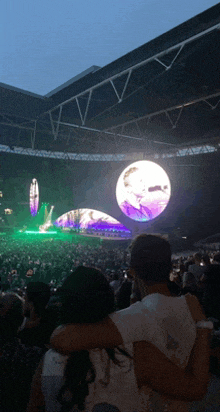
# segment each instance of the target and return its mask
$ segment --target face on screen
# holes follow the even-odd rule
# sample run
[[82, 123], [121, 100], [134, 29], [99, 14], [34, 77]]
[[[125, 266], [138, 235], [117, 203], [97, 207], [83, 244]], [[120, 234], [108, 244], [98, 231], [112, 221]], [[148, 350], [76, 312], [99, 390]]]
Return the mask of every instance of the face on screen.
[[128, 193], [132, 193], [139, 198], [145, 198], [147, 189], [146, 180], [142, 174], [137, 172], [132, 172], [126, 180], [127, 186], [125, 186], [128, 192]]
[[146, 221], [151, 220], [158, 216], [166, 207], [169, 201], [171, 192], [169, 179], [165, 171], [157, 164], [149, 161], [140, 161], [132, 164], [123, 171], [118, 180], [116, 190], [116, 196], [119, 206], [124, 214], [134, 220], [141, 221]]

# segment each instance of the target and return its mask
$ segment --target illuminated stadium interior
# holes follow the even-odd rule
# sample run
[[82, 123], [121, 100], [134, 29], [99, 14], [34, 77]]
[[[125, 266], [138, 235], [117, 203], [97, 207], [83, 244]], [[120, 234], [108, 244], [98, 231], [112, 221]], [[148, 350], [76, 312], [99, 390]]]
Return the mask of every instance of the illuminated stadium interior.
[[[46, 221], [38, 211], [39, 203], [39, 184], [41, 201], [54, 206], [51, 222], [47, 222], [47, 230], [53, 230], [52, 223], [63, 228], [80, 226], [80, 230], [124, 230], [135, 234], [143, 231], [173, 233], [186, 238], [192, 231], [198, 238], [206, 223], [207, 236], [216, 230], [218, 219], [219, 168], [220, 138], [219, 132], [220, 100], [220, 79], [219, 75], [220, 39], [219, 22], [220, 4], [218, 4], [100, 69], [95, 66], [44, 96], [40, 96], [0, 83], [1, 106], [0, 111], [0, 151], [5, 153], [1, 160], [0, 188], [2, 213], [0, 225], [3, 231], [10, 228], [38, 230]], [[163, 178], [157, 180], [155, 171], [142, 171], [142, 177], [135, 180], [135, 173], [124, 181], [125, 173], [135, 166], [136, 162], [156, 163], [159, 169], [164, 171]], [[110, 217], [82, 228], [73, 214], [81, 210], [97, 211]], [[129, 211], [128, 203], [140, 211]], [[151, 183], [146, 181], [146, 174], [150, 175]], [[30, 181], [36, 180], [30, 192]], [[125, 194], [133, 198], [125, 200]], [[4, 210], [11, 210], [10, 214], [5, 214]], [[63, 219], [64, 225], [57, 224]], [[142, 179], [144, 188], [140, 187]]]

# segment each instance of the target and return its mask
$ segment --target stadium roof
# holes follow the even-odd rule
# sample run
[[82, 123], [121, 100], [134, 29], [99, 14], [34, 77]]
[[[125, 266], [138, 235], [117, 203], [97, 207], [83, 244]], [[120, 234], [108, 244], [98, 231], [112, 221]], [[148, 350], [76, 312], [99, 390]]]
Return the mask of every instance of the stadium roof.
[[220, 140], [220, 3], [102, 68], [94, 66], [62, 85], [45, 96], [40, 96], [0, 83], [0, 150], [30, 153], [35, 154], [50, 152], [56, 157], [56, 153], [73, 153], [77, 156], [82, 153], [92, 155], [112, 154], [120, 157], [121, 154], [135, 153], [139, 156], [169, 156], [199, 145], [210, 147], [210, 151], [219, 149]]

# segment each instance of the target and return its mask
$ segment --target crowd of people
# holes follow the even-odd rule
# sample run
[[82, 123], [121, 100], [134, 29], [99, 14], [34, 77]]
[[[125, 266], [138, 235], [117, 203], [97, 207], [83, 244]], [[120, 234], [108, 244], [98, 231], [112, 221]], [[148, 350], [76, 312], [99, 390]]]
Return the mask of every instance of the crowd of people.
[[62, 282], [67, 275], [77, 267], [81, 265], [95, 267], [101, 270], [103, 274], [110, 278], [110, 275], [117, 271], [120, 276], [123, 269], [128, 266], [128, 253], [122, 248], [107, 248], [99, 244], [91, 245], [86, 243], [82, 244], [81, 242], [76, 243], [66, 242], [62, 240], [55, 240], [51, 239], [43, 242], [34, 240], [34, 242], [16, 239], [11, 239], [3, 238], [0, 244], [0, 273], [1, 281], [5, 288], [10, 284], [10, 288], [15, 288], [19, 286], [25, 286], [29, 280], [39, 280], [48, 283], [52, 280], [54, 285], [62, 284]]
[[[204, 411], [204, 399], [209, 399], [209, 390], [215, 384], [215, 395], [212, 394], [212, 411], [220, 411], [220, 304], [219, 293], [220, 271], [220, 252], [202, 251], [172, 259], [169, 242], [159, 237], [150, 235], [141, 235], [127, 247], [107, 247], [102, 244], [92, 245], [55, 240], [34, 242], [3, 238], [0, 243], [0, 269], [1, 283], [0, 308], [0, 412], [24, 411], [31, 412], [42, 410], [46, 412], [66, 411], [109, 412], [170, 411]], [[208, 319], [211, 326], [195, 326]]]

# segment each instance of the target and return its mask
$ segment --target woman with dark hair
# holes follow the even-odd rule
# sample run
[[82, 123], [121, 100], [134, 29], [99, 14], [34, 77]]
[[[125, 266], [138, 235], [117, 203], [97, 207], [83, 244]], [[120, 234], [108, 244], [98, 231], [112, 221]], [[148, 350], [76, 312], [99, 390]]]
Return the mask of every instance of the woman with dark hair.
[[[69, 357], [63, 356], [51, 349], [45, 355], [42, 366], [41, 378], [42, 400], [46, 407], [46, 412], [69, 411], [95, 411], [94, 406], [99, 407], [102, 412], [109, 411], [133, 412], [138, 402], [138, 388], [134, 375], [134, 371], [131, 367], [132, 355], [121, 347], [113, 349], [73, 352]], [[63, 285], [59, 290], [60, 310], [60, 323], [77, 323], [84, 324], [100, 322], [108, 315], [114, 312], [115, 306], [114, 292], [102, 273], [95, 269], [81, 266], [77, 268], [75, 272], [66, 279]], [[34, 405], [36, 399], [36, 390], [30, 400], [28, 411], [35, 412]], [[123, 388], [120, 386], [123, 381]], [[132, 353], [132, 344], [130, 349]]]

